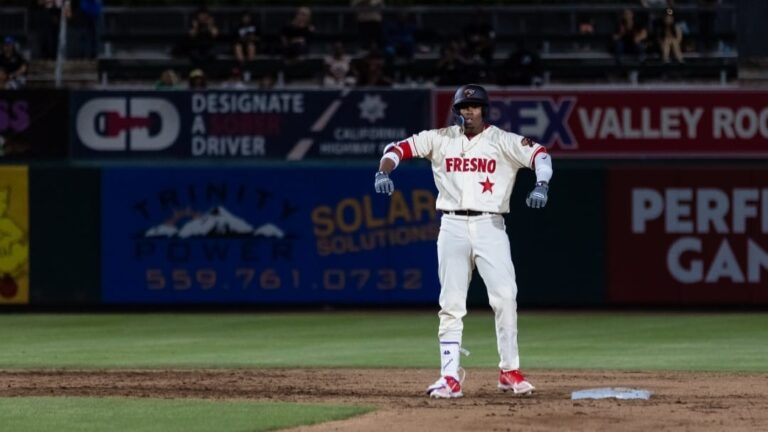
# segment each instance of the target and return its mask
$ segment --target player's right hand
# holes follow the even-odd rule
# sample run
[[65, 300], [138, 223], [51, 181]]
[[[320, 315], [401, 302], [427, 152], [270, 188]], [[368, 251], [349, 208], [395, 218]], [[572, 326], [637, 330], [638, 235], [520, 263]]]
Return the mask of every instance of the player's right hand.
[[380, 171], [375, 174], [375, 182], [374, 186], [377, 193], [385, 193], [389, 195], [393, 194], [394, 188], [394, 183], [386, 172]]

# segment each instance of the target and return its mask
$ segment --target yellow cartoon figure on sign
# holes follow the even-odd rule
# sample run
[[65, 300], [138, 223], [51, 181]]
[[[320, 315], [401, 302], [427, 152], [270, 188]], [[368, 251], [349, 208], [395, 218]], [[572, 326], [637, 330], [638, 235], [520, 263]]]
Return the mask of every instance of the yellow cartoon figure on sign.
[[25, 265], [28, 259], [28, 254], [29, 248], [25, 233], [17, 225], [7, 214], [9, 204], [10, 192], [8, 188], [0, 188], [0, 297], [7, 298], [12, 298], [16, 296], [18, 289], [17, 279], [26, 269]]

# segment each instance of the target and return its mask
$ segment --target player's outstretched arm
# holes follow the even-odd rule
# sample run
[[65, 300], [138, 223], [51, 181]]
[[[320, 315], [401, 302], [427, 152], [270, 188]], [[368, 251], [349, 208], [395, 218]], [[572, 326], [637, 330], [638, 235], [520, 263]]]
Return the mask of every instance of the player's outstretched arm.
[[381, 158], [378, 170], [375, 175], [375, 181], [374, 185], [376, 193], [384, 193], [391, 195], [394, 190], [394, 184], [389, 175], [397, 166], [399, 159], [398, 154], [390, 150], [396, 145], [393, 142], [384, 148], [384, 156]]
[[549, 180], [550, 182], [553, 172], [551, 158], [545, 151], [535, 156], [534, 163], [537, 180], [535, 187], [529, 194], [526, 200], [527, 207], [536, 208], [542, 208], [547, 204], [548, 198]]

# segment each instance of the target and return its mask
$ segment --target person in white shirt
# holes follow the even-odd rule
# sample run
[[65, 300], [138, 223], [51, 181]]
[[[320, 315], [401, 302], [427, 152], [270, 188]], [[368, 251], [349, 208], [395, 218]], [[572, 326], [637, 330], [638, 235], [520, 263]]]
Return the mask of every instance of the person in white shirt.
[[330, 88], [342, 88], [352, 86], [357, 82], [351, 72], [351, 57], [345, 53], [343, 44], [340, 42], [333, 43], [332, 53], [324, 57], [325, 74], [322, 81], [323, 87]]
[[424, 131], [386, 147], [375, 177], [375, 190], [379, 193], [391, 194], [395, 187], [390, 175], [401, 161], [416, 157], [430, 160], [438, 195], [435, 206], [443, 213], [437, 242], [440, 285], [439, 339], [441, 364], [441, 378], [427, 389], [427, 395], [436, 398], [462, 398], [460, 360], [463, 325], [462, 319], [466, 314], [466, 299], [473, 269], [477, 268], [487, 288], [490, 306], [494, 309], [500, 370], [498, 388], [504, 391], [511, 390], [516, 394], [530, 394], [535, 387], [521, 374], [517, 338], [517, 288], [508, 237], [502, 213], [509, 213], [509, 203], [517, 172], [523, 168], [536, 170], [537, 183], [525, 201], [530, 208], [542, 208], [547, 204], [549, 183], [552, 176], [552, 164], [546, 148], [528, 138], [502, 130], [488, 123], [489, 102], [486, 90], [479, 85], [469, 84], [459, 88], [454, 95], [453, 108], [456, 125], [444, 128]]

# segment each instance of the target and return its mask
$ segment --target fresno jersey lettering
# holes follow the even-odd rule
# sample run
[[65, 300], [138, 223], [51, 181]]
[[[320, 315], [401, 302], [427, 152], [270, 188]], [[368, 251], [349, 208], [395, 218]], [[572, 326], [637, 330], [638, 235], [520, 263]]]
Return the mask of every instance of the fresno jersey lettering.
[[423, 131], [398, 144], [403, 155], [421, 157], [431, 161], [434, 179], [438, 192], [436, 207], [444, 211], [465, 209], [498, 213], [505, 213], [509, 211], [509, 202], [517, 173], [520, 168], [534, 168], [534, 159], [537, 154], [546, 151], [544, 147], [522, 136], [502, 130], [494, 126], [490, 126], [470, 139], [462, 133], [458, 125], [445, 128]]

